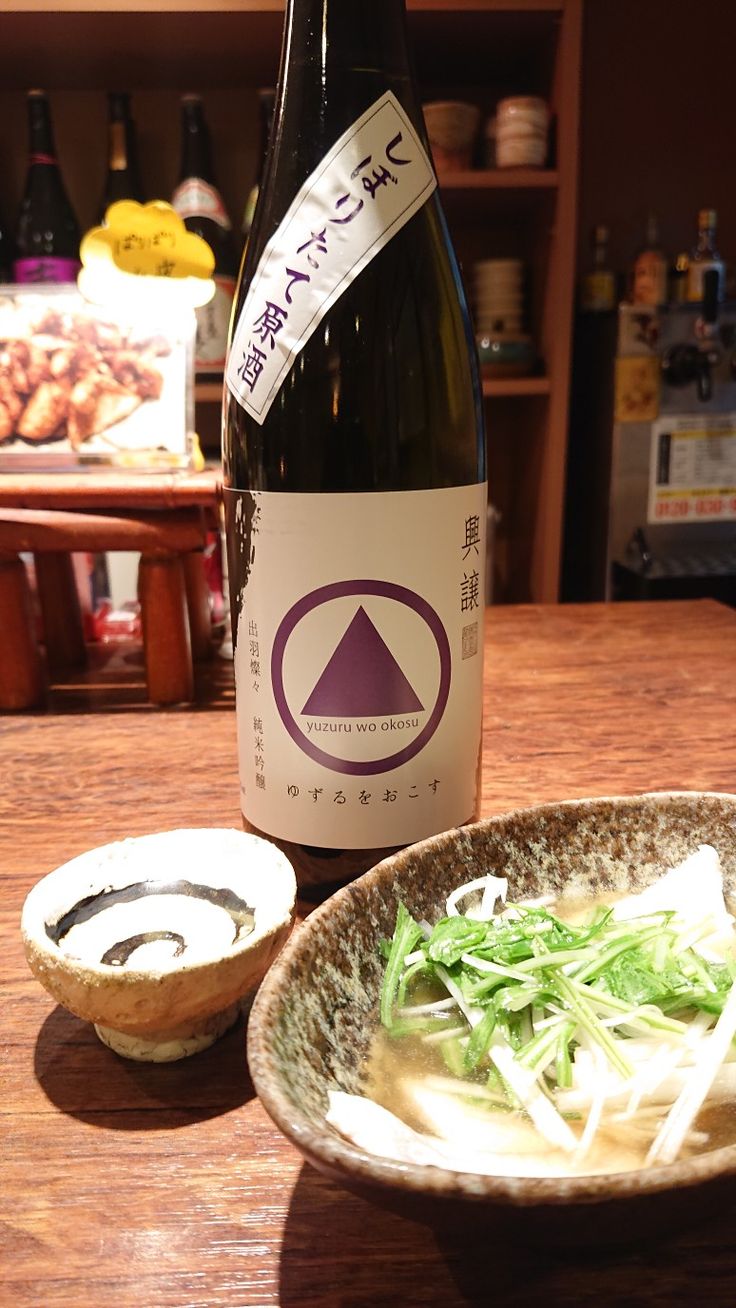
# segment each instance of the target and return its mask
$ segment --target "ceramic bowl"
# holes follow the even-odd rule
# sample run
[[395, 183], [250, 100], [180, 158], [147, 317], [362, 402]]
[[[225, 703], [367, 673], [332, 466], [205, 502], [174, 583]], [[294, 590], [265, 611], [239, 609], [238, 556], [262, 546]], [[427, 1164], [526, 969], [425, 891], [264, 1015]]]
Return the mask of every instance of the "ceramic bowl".
[[205, 1049], [234, 1022], [290, 933], [297, 885], [291, 865], [274, 845], [239, 830], [196, 828], [126, 839], [86, 852], [42, 878], [29, 893], [22, 912], [21, 929], [28, 963], [37, 978], [57, 1001], [79, 1017], [91, 1021], [103, 1042], [120, 1054], [143, 1061], [172, 1061]]
[[276, 1124], [313, 1165], [341, 1184], [385, 1206], [444, 1228], [478, 1222], [503, 1238], [573, 1244], [634, 1240], [705, 1212], [712, 1203], [736, 1196], [736, 1146], [715, 1150], [690, 1160], [635, 1172], [568, 1178], [501, 1178], [398, 1163], [370, 1155], [335, 1133], [324, 1121], [329, 1089], [360, 1092], [363, 1063], [376, 1023], [383, 968], [378, 942], [392, 934], [399, 898], [415, 917], [435, 921], [451, 889], [492, 869], [507, 875], [520, 898], [549, 893], [573, 896], [640, 889], [695, 850], [699, 843], [712, 843], [720, 853], [729, 896], [736, 895], [736, 796], [680, 793], [582, 800], [515, 811], [431, 838], [387, 859], [314, 911], [298, 929], [262, 984], [250, 1015], [248, 1043], [250, 1069], [259, 1097]]
[[491, 330], [484, 331], [481, 321], [476, 321], [478, 355], [482, 376], [490, 378], [528, 375], [533, 371], [537, 361], [535, 348], [531, 336], [518, 333], [518, 318], [513, 315], [497, 315], [489, 325]]
[[475, 105], [462, 102], [445, 101], [423, 104], [423, 112], [435, 166], [439, 173], [471, 167], [473, 149], [480, 122], [480, 109]]

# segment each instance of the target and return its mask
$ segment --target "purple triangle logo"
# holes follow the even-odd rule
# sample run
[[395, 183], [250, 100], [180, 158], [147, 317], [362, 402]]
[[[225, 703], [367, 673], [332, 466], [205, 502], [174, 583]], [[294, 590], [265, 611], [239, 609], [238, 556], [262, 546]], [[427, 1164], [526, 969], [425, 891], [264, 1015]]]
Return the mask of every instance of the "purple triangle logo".
[[302, 710], [302, 714], [341, 717], [366, 717], [408, 713], [424, 709], [420, 700], [363, 607], [359, 606]]

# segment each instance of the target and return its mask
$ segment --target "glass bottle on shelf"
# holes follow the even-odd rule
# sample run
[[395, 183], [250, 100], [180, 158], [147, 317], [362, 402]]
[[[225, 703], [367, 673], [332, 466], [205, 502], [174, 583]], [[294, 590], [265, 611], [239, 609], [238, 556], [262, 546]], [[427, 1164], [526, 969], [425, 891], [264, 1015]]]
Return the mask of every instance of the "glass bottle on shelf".
[[135, 125], [130, 108], [130, 95], [126, 92], [115, 91], [108, 93], [108, 166], [103, 194], [98, 213], [98, 222], [102, 223], [107, 209], [113, 202], [128, 199], [144, 203], [144, 194], [139, 171]]
[[248, 194], [242, 220], [241, 231], [243, 246], [246, 244], [252, 225], [259, 193], [263, 178], [263, 174], [273, 118], [276, 93], [274, 88], [264, 88], [259, 90], [259, 121], [260, 125], [259, 148], [255, 181]]
[[343, 0], [289, 0], [273, 130], [264, 179], [241, 275], [226, 377], [223, 428], [225, 497], [236, 680], [241, 796], [244, 824], [281, 844], [303, 884], [343, 882], [366, 870], [388, 850], [471, 819], [478, 807], [477, 770], [481, 738], [482, 626], [487, 495], [481, 396], [471, 324], [439, 197], [408, 52], [404, 0], [350, 6]]
[[0, 283], [9, 282], [12, 275], [13, 253], [11, 238], [1, 215], [0, 216]]
[[50, 106], [45, 91], [33, 90], [28, 92], [27, 101], [29, 136], [29, 153], [27, 177], [16, 229], [13, 275], [16, 282], [67, 282], [75, 280], [79, 269], [80, 228], [64, 185], [56, 155]]
[[680, 305], [687, 302], [688, 294], [688, 283], [689, 253], [681, 251], [675, 257], [672, 263], [669, 274], [669, 301], [674, 305]]
[[667, 280], [667, 260], [660, 244], [658, 222], [655, 214], [650, 212], [647, 219], [645, 240], [635, 259], [632, 273], [631, 298], [633, 303], [654, 306], [666, 304], [668, 295]]
[[700, 209], [698, 216], [698, 240], [689, 258], [687, 297], [689, 302], [700, 302], [703, 298], [703, 279], [706, 272], [713, 269], [719, 273], [719, 300], [725, 297], [725, 266], [716, 246], [717, 230], [717, 212], [713, 209]]
[[598, 225], [593, 228], [591, 236], [592, 253], [590, 266], [582, 278], [580, 296], [580, 308], [586, 312], [606, 312], [615, 308], [617, 298], [616, 275], [609, 263], [608, 248], [611, 233], [606, 225]]
[[227, 347], [227, 337], [237, 274], [237, 261], [230, 219], [215, 181], [209, 130], [206, 122], [201, 96], [186, 93], [181, 100], [182, 146], [180, 181], [172, 197], [172, 205], [182, 218], [187, 228], [207, 242], [215, 257], [214, 278], [216, 290], [212, 300], [197, 310], [197, 328], [195, 350], [195, 371], [200, 374], [219, 374], [224, 367]]

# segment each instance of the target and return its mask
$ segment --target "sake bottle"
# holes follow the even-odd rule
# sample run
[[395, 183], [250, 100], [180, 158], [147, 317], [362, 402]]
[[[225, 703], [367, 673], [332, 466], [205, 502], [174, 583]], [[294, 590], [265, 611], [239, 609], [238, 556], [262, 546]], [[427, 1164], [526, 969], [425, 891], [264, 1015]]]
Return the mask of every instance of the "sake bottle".
[[0, 283], [10, 282], [13, 259], [12, 245], [8, 231], [3, 222], [2, 214], [0, 214]]
[[39, 90], [30, 90], [27, 97], [29, 137], [29, 153], [27, 177], [16, 229], [13, 275], [16, 282], [65, 282], [75, 280], [79, 269], [80, 229], [64, 185], [56, 155], [50, 107], [46, 94]]
[[251, 229], [261, 184], [273, 117], [275, 97], [275, 90], [271, 88], [263, 88], [258, 91], [259, 107], [260, 139], [258, 152], [256, 176], [247, 197], [241, 225], [242, 246], [245, 248]]
[[201, 97], [195, 94], [185, 94], [181, 100], [182, 151], [179, 183], [174, 192], [171, 203], [189, 230], [204, 239], [213, 251], [215, 262], [213, 277], [215, 284], [215, 296], [196, 312], [195, 372], [202, 374], [223, 374], [229, 324], [236, 284], [237, 260], [230, 219], [215, 181], [212, 157], [211, 140]]
[[131, 113], [129, 92], [108, 92], [108, 165], [101, 203], [98, 212], [98, 221], [103, 223], [107, 209], [112, 203], [122, 200], [133, 200], [143, 204], [144, 196], [139, 169], [135, 124]]
[[223, 425], [225, 495], [235, 667], [241, 804], [245, 826], [277, 842], [290, 857], [302, 885], [346, 882], [390, 851], [469, 820], [477, 814], [481, 716], [486, 492], [481, 397], [466, 300], [440, 202], [408, 52], [404, 0], [381, 0], [359, 7], [340, 0], [288, 0], [271, 145], [237, 294], [226, 373]]

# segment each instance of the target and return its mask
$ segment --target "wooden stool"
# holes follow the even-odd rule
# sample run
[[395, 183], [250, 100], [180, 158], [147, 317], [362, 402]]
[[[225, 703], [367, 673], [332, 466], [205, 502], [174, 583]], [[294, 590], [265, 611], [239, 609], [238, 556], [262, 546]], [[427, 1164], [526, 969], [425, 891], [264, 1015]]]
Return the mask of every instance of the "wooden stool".
[[187, 508], [105, 514], [59, 509], [0, 508], [0, 709], [28, 708], [43, 703], [45, 690], [35, 636], [26, 573], [18, 554], [32, 551], [35, 560], [49, 671], [82, 665], [86, 654], [80, 608], [70, 559], [72, 552], [140, 551], [139, 585], [148, 694], [152, 703], [164, 705], [193, 700], [192, 654], [200, 660], [211, 653], [209, 608], [203, 558], [207, 526], [201, 507]]

